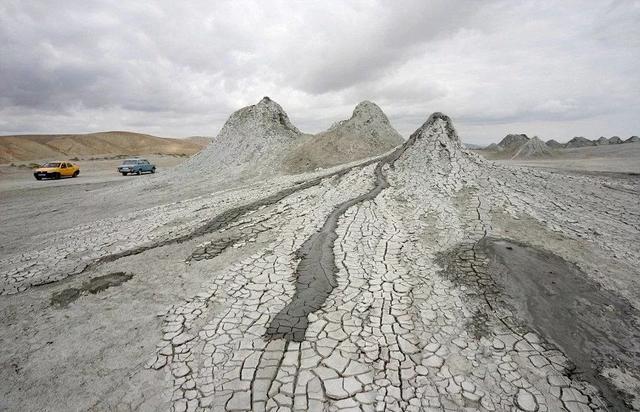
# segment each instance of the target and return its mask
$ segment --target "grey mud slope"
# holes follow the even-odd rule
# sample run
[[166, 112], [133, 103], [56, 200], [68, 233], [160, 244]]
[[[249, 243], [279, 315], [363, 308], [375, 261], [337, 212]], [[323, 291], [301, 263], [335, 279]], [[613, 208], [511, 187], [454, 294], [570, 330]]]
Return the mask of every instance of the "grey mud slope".
[[[609, 288], [627, 291], [627, 298], [637, 303], [637, 284], [628, 276], [638, 256], [638, 248], [616, 253], [616, 264], [610, 254], [613, 246], [637, 234], [638, 214], [626, 190], [637, 190], [637, 182], [607, 181], [606, 194], [592, 191], [606, 182], [592, 176], [569, 178], [544, 172], [501, 168], [463, 151], [448, 118], [437, 114], [413, 135], [408, 145], [376, 165], [377, 184], [334, 205], [313, 226], [299, 224], [305, 210], [294, 220], [285, 220], [277, 230], [281, 240], [219, 273], [199, 294], [168, 311], [163, 328], [166, 333], [154, 362], [154, 368], [168, 369], [173, 377], [176, 409], [207, 407], [229, 410], [322, 410], [326, 408], [458, 410], [606, 410], [607, 404], [595, 387], [571, 369], [573, 362], [545, 330], [525, 324], [503, 297], [489, 306], [480, 284], [463, 284], [452, 279], [439, 257], [462, 244], [473, 245], [490, 235], [517, 237], [526, 242], [554, 247], [559, 255], [581, 262], [584, 276]], [[631, 362], [615, 366], [609, 375], [621, 378], [610, 384], [619, 389], [627, 388], [626, 408], [635, 407]], [[471, 248], [453, 260], [473, 279], [474, 260], [487, 258]], [[251, 216], [249, 220], [265, 228], [264, 217]], [[613, 200], [619, 207], [615, 212], [605, 211]], [[607, 267], [607, 277], [598, 275]]]
[[[375, 185], [370, 191], [338, 205], [327, 218], [322, 228], [308, 239], [296, 253], [300, 260], [295, 272], [296, 286], [296, 292], [292, 300], [271, 322], [267, 330], [267, 336], [272, 339], [282, 338], [299, 342], [303, 342], [308, 324], [308, 315], [320, 309], [326, 298], [337, 285], [335, 277], [338, 270], [333, 251], [334, 244], [338, 236], [336, 232], [339, 219], [348, 209], [362, 202], [375, 199], [381, 192], [389, 186], [384, 170], [385, 167], [393, 167], [394, 162], [414, 143], [416, 137], [412, 136], [409, 140], [392, 152], [377, 162], [374, 172], [375, 176]], [[434, 121], [439, 117], [431, 116], [430, 122]]]
[[[413, 134], [409, 142], [392, 154], [301, 187], [319, 174], [276, 178], [265, 183], [194, 198], [73, 229], [74, 237], [82, 236], [90, 246], [84, 250], [64, 235], [56, 251], [33, 249], [0, 260], [6, 293], [22, 292], [0, 297], [4, 351], [0, 354], [3, 406], [26, 411], [44, 404], [60, 409], [132, 410], [266, 410], [335, 411], [339, 410], [536, 411], [638, 409], [637, 326], [629, 317], [640, 308], [640, 288], [636, 268], [640, 265], [638, 179], [627, 176], [566, 174], [496, 165], [463, 150], [449, 118], [437, 113]], [[512, 244], [547, 251], [576, 269], [568, 279], [549, 287], [547, 274], [519, 270], [525, 257], [500, 260], [481, 243], [487, 239], [508, 239]], [[94, 294], [81, 292], [69, 305], [49, 305], [51, 297], [68, 289], [67, 296], [109, 273], [134, 273], [132, 279]], [[586, 350], [570, 346], [573, 332], [598, 341], [593, 364], [586, 364]], [[28, 285], [80, 273], [33, 289]], [[580, 304], [580, 313], [568, 306], [573, 298]], [[531, 291], [524, 309], [521, 290]], [[583, 288], [567, 289], [578, 281]], [[526, 263], [536, 270], [545, 265]]]

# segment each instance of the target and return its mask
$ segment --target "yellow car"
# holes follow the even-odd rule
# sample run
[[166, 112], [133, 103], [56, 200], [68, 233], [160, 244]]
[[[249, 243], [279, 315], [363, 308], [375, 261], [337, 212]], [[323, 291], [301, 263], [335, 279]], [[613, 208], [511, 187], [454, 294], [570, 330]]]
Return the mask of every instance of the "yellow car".
[[62, 177], [77, 177], [80, 172], [80, 167], [70, 162], [64, 161], [53, 161], [45, 164], [38, 168], [34, 169], [34, 177], [38, 180], [45, 178], [49, 178], [58, 179]]

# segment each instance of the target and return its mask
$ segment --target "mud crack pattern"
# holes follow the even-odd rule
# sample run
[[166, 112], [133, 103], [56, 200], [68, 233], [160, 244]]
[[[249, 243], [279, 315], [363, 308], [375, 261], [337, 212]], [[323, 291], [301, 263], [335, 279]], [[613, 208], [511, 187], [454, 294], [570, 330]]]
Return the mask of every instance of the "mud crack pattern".
[[[594, 385], [572, 373], [572, 363], [558, 346], [518, 319], [518, 314], [497, 295], [487, 295], [482, 263], [488, 258], [473, 246], [491, 234], [503, 235], [511, 227], [505, 223], [528, 218], [538, 222], [540, 230], [568, 241], [588, 237], [600, 251], [632, 234], [638, 220], [629, 199], [620, 194], [618, 200], [625, 207], [621, 213], [594, 217], [589, 226], [570, 218], [579, 210], [584, 214], [603, 210], [605, 199], [580, 192], [594, 182], [576, 180], [570, 195], [589, 202], [591, 207], [566, 203], [553, 207], [568, 195], [559, 191], [561, 177], [538, 171], [512, 171], [490, 164], [463, 151], [447, 118], [436, 118], [416, 133], [414, 149], [401, 154], [393, 166], [385, 166], [390, 184], [375, 197], [352, 204], [338, 218], [333, 245], [336, 284], [306, 316], [308, 325], [295, 340], [267, 333], [273, 319], [290, 304], [296, 293], [296, 270], [301, 258], [296, 252], [325, 222], [337, 206], [370, 190], [376, 178], [372, 168], [356, 169], [336, 180], [335, 186], [314, 188], [324, 193], [322, 203], [302, 192], [275, 205], [279, 213], [266, 211], [247, 218], [246, 226], [265, 230], [260, 235], [276, 237], [257, 253], [217, 274], [201, 294], [168, 310], [163, 327], [164, 336], [150, 367], [169, 370], [174, 381], [173, 407], [176, 411], [208, 409], [221, 410], [496, 410], [548, 411], [606, 410], [608, 406]], [[528, 195], [525, 186], [535, 186], [549, 196], [543, 198]], [[627, 250], [624, 264], [637, 263], [638, 249]], [[598, 273], [588, 260], [583, 267], [586, 273]], [[451, 261], [445, 262], [441, 256], [450, 252]], [[527, 242], [543, 241], [531, 235]], [[463, 283], [456, 276], [468, 277]], [[358, 186], [353, 181], [370, 183]]]
[[[60, 232], [56, 247], [16, 252], [0, 257], [0, 294], [14, 294], [89, 271], [101, 264], [136, 255], [142, 260], [148, 251], [179, 253], [179, 266], [186, 276], [200, 274], [187, 293], [172, 293], [160, 316], [156, 353], [150, 353], [145, 373], [169, 378], [168, 398], [173, 411], [219, 410], [380, 411], [451, 411], [468, 410], [577, 411], [640, 408], [633, 384], [640, 385], [638, 346], [622, 341], [625, 354], [604, 362], [589, 374], [580, 372], [572, 349], [530, 321], [497, 285], [498, 276], [516, 276], [508, 264], [497, 273], [486, 250], [481, 246], [488, 238], [504, 239], [543, 251], [574, 265], [599, 299], [606, 303], [608, 293], [617, 295], [607, 316], [636, 316], [640, 294], [636, 273], [640, 262], [640, 214], [637, 201], [640, 183], [636, 178], [562, 174], [539, 170], [500, 167], [463, 150], [449, 119], [437, 113], [412, 135], [407, 144], [384, 160], [374, 159], [355, 166], [297, 176], [288, 176], [138, 211]], [[328, 227], [320, 273], [332, 275], [319, 285], [305, 278], [299, 267], [311, 249], [303, 246]], [[294, 302], [310, 303], [300, 311], [287, 312]], [[137, 275], [113, 290], [145, 280]], [[621, 393], [620, 400], [600, 389], [606, 387]], [[623, 375], [632, 385], [621, 385], [614, 377]], [[638, 323], [620, 323], [634, 330]]]

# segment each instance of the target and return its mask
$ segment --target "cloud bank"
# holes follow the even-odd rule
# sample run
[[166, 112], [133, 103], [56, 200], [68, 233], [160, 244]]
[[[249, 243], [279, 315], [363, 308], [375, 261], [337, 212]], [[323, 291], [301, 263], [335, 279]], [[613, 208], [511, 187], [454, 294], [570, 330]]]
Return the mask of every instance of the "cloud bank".
[[464, 141], [475, 143], [495, 141], [508, 132], [522, 132], [565, 141], [576, 134], [589, 137], [640, 134], [640, 1], [539, 1], [523, 2], [501, 1], [333, 1], [313, 2], [261, 1], [127, 2], [102, 0], [58, 2], [6, 0], [0, 6], [0, 134], [83, 132], [119, 129], [139, 131], [166, 136], [215, 135], [231, 112], [268, 95], [283, 106], [297, 126], [307, 132], [324, 130], [334, 121], [348, 117], [357, 102], [367, 99], [379, 104], [404, 136], [416, 129], [432, 111], [443, 111], [453, 117]]

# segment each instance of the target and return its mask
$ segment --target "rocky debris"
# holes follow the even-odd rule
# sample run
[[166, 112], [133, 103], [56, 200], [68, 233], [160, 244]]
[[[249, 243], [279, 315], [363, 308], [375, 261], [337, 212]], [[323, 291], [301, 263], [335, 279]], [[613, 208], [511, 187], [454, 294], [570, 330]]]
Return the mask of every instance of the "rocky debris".
[[595, 146], [597, 144], [596, 143], [584, 137], [579, 136], [575, 136], [577, 137], [574, 137], [565, 144], [565, 148], [574, 148], [591, 146]]
[[623, 143], [623, 140], [618, 136], [614, 136], [609, 139], [609, 144], [619, 144]]
[[610, 140], [603, 136], [600, 137], [600, 138], [595, 141], [596, 145], [608, 145]]
[[523, 144], [518, 148], [511, 158], [514, 159], [518, 158], [521, 159], [527, 159], [541, 157], [547, 157], [553, 154], [552, 149], [548, 147], [545, 143], [536, 136], [534, 136]]
[[299, 172], [328, 167], [385, 153], [404, 142], [400, 134], [393, 128], [384, 112], [375, 103], [364, 101], [356, 105], [351, 118], [333, 124], [327, 131], [311, 136], [305, 136], [297, 146], [290, 153], [285, 161], [287, 170], [293, 172]]
[[624, 143], [631, 143], [640, 141], [640, 137], [634, 135], [625, 140]]
[[559, 149], [564, 147], [564, 144], [560, 143], [557, 141], [553, 139], [549, 139], [546, 143], [547, 146], [554, 149]]

